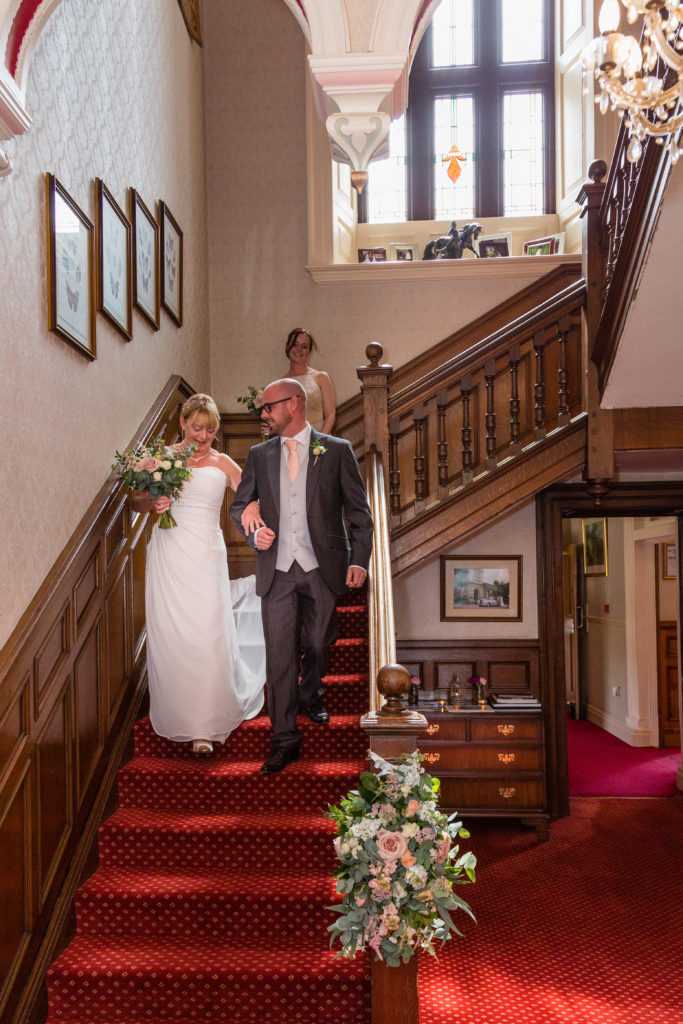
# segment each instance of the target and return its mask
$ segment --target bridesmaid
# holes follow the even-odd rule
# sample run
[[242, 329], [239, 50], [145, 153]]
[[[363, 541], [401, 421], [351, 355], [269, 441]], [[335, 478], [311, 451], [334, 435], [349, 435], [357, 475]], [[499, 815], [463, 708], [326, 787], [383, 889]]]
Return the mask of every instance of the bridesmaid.
[[289, 359], [290, 366], [287, 376], [299, 380], [307, 393], [306, 418], [313, 428], [324, 433], [330, 433], [334, 425], [336, 413], [336, 399], [334, 386], [328, 373], [309, 367], [308, 361], [314, 348], [317, 352], [318, 347], [309, 331], [299, 327], [290, 330], [285, 347], [285, 353]]

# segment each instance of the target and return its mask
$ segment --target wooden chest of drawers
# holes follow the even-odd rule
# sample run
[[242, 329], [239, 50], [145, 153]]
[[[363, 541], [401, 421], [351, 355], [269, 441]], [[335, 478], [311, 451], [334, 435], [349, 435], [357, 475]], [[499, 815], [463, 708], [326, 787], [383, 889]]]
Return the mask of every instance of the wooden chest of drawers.
[[546, 796], [544, 731], [542, 713], [523, 712], [515, 715], [472, 710], [447, 713], [425, 711], [429, 726], [419, 748], [425, 754], [424, 768], [441, 780], [440, 804], [443, 808], [458, 811], [464, 818], [472, 816], [494, 816], [517, 817], [525, 824], [535, 826], [540, 840], [549, 838], [549, 819]]

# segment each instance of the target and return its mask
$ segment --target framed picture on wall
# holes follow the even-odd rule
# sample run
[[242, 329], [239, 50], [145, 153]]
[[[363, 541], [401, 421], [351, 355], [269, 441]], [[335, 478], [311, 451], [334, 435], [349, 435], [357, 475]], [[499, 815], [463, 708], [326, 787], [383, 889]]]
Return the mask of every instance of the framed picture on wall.
[[669, 580], [673, 580], [677, 579], [677, 546], [675, 542], [665, 542], [663, 546], [663, 578]]
[[46, 173], [47, 202], [48, 266], [48, 327], [90, 360], [96, 358], [95, 334], [94, 271], [94, 229], [92, 223], [53, 174]]
[[98, 309], [127, 340], [132, 339], [131, 228], [131, 224], [103, 181], [96, 177], [97, 203], [98, 293]]
[[133, 302], [136, 307], [153, 327], [158, 330], [160, 306], [158, 224], [136, 190], [131, 187], [130, 194], [132, 233], [132, 262]]
[[607, 577], [608, 571], [607, 527], [605, 518], [591, 518], [582, 520], [582, 535], [584, 572], [586, 576]]
[[442, 556], [440, 560], [441, 566], [441, 621], [522, 621], [522, 556], [481, 556], [459, 557]]
[[159, 208], [161, 267], [161, 304], [178, 326], [182, 326], [183, 300], [183, 233], [165, 202], [160, 199]]

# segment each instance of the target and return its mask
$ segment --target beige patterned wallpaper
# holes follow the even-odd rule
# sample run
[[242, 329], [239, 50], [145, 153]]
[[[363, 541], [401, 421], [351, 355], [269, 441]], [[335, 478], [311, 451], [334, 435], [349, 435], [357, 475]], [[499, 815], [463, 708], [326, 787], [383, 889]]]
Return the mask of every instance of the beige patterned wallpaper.
[[[126, 444], [172, 373], [179, 373], [198, 390], [209, 387], [208, 312], [202, 50], [189, 39], [178, 3], [167, 0], [63, 0], [45, 27], [34, 56], [26, 100], [34, 125], [28, 134], [5, 144], [15, 168], [10, 177], [0, 178], [0, 314], [2, 326], [2, 368], [0, 375], [0, 531], [0, 647], [8, 636], [106, 478], [114, 450]], [[178, 329], [162, 309], [160, 330], [156, 332], [134, 311], [134, 339], [127, 344], [100, 314], [97, 318], [97, 360], [91, 363], [47, 329], [46, 292], [45, 171], [53, 171], [90, 218], [95, 220], [94, 176], [102, 177], [119, 203], [128, 212], [127, 187], [135, 186], [150, 209], [164, 198], [185, 233], [184, 326]]]

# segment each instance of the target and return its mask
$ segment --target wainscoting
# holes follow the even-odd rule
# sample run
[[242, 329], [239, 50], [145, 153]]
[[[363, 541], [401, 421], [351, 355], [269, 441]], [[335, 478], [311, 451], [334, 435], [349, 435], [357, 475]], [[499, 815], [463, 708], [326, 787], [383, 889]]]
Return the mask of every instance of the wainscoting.
[[[151, 527], [148, 517], [133, 513], [128, 492], [110, 478], [103, 486], [0, 655], [0, 919], [0, 1021], [28, 1021], [32, 1006], [39, 1000], [44, 971], [55, 954], [71, 910], [71, 898], [87, 864], [89, 851], [98, 825], [107, 808], [117, 768], [125, 752], [146, 684], [144, 608], [145, 550]], [[161, 433], [169, 440], [177, 434], [179, 408], [192, 391], [180, 377], [172, 377], [130, 443]]]

